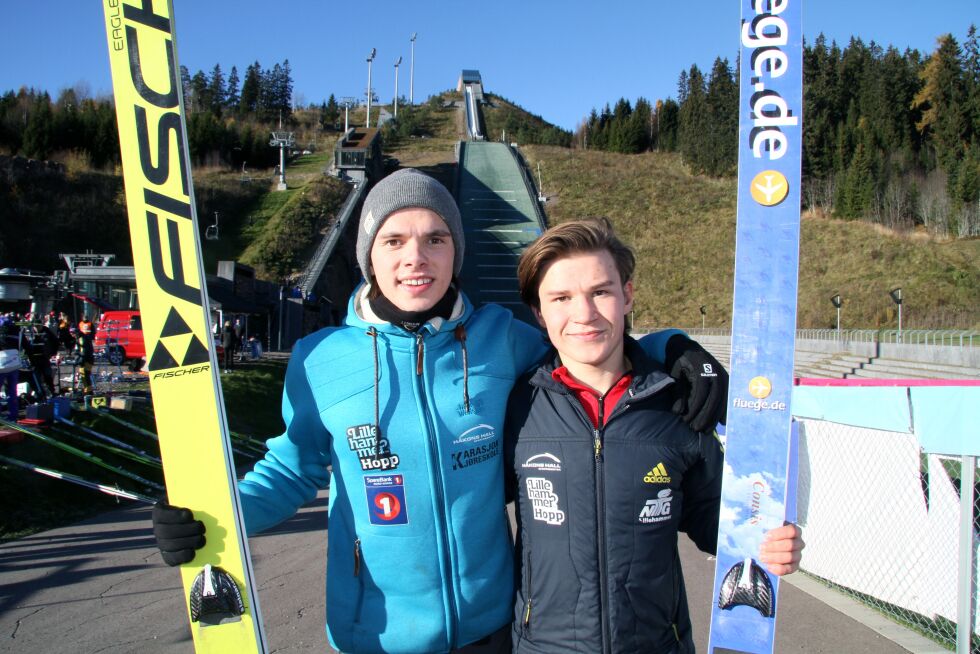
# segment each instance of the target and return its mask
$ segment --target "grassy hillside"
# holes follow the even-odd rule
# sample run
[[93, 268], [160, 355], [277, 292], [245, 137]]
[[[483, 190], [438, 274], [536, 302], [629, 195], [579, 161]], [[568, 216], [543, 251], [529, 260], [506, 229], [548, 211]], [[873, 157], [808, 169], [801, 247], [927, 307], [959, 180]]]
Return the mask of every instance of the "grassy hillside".
[[[537, 145], [521, 145], [535, 177], [540, 162], [544, 193], [550, 197], [545, 209], [551, 225], [578, 217], [602, 215], [609, 217], [638, 254], [636, 320], [637, 327], [673, 325], [701, 326], [700, 305], [706, 305], [706, 326], [727, 327], [731, 324], [737, 181], [690, 175], [677, 154], [626, 155]], [[903, 328], [980, 328], [980, 239], [941, 242], [919, 233], [896, 233], [864, 222], [836, 220], [809, 213], [802, 219], [798, 322], [799, 328], [832, 328], [837, 314], [829, 298], [839, 292], [843, 299], [842, 328], [895, 327], [897, 310], [886, 292], [900, 285], [904, 289]], [[445, 120], [445, 128], [431, 127], [438, 139], [402, 139], [385, 151], [405, 166], [434, 166], [452, 162], [453, 139], [462, 132], [458, 110], [443, 109], [428, 116], [429, 123]], [[489, 131], [496, 116], [524, 111], [497, 98], [498, 109], [484, 111]]]
[[[736, 180], [692, 176], [686, 171], [678, 155], [653, 153], [626, 156], [608, 153], [528, 145], [524, 150], [531, 167], [541, 164], [544, 193], [551, 198], [545, 208], [552, 223], [594, 215], [607, 215], [638, 253], [636, 320], [638, 326], [679, 325], [700, 326], [699, 305], [706, 305], [708, 326], [729, 326], [732, 297], [736, 201]], [[832, 328], [837, 316], [829, 298], [839, 292], [843, 299], [842, 328], [886, 327], [895, 325], [895, 308], [886, 292], [899, 285], [904, 289], [903, 328], [980, 328], [980, 240], [941, 242], [919, 235], [893, 233], [866, 223], [839, 221], [808, 214], [802, 222], [798, 327]]]
[[312, 154], [300, 156], [286, 164], [287, 191], [273, 191], [278, 180], [269, 169], [250, 173], [251, 180], [243, 183], [241, 171], [211, 169], [194, 171], [194, 182], [202, 233], [215, 219], [214, 212], [218, 211], [219, 239], [201, 241], [206, 271], [215, 272], [218, 260], [236, 260], [255, 267], [260, 278], [274, 280], [286, 279], [301, 270], [319, 239], [319, 235], [342, 204], [350, 187], [337, 180], [323, 175], [324, 168], [329, 165], [332, 154], [330, 150], [322, 150]]
[[[699, 306], [706, 305], [708, 326], [730, 326], [733, 275], [736, 180], [691, 176], [677, 155], [655, 153], [628, 155], [521, 144], [535, 177], [540, 163], [549, 220], [553, 223], [586, 216], [606, 215], [638, 253], [636, 326], [700, 326]], [[941, 242], [924, 235], [891, 232], [863, 222], [848, 222], [807, 214], [802, 225], [798, 326], [832, 328], [837, 314], [828, 298], [839, 292], [843, 298], [842, 327], [849, 328], [893, 327], [896, 322], [895, 307], [886, 292], [899, 285], [904, 289], [903, 328], [980, 328], [980, 239]], [[271, 170], [251, 171], [251, 181], [243, 184], [241, 170], [194, 169], [194, 179], [202, 232], [219, 211], [220, 240], [203, 242], [206, 270], [213, 272], [219, 259], [236, 259], [256, 267], [260, 278], [279, 280], [298, 272], [346, 195], [346, 186], [324, 175], [337, 134], [316, 135], [319, 150], [287, 163], [288, 191], [276, 193]], [[0, 184], [0, 219], [21, 226], [17, 240], [0, 241], [0, 265], [26, 265], [49, 270], [59, 266], [52, 253], [91, 250], [117, 253], [119, 264], [130, 259], [119, 177], [111, 175], [73, 172], [28, 184], [10, 179]], [[453, 148], [464, 131], [460, 111], [445, 104], [460, 97], [452, 90], [414, 107], [399, 107], [399, 129], [385, 128], [385, 154], [403, 167], [420, 167], [450, 184], [455, 168]], [[499, 133], [500, 121], [530, 125], [543, 134], [550, 126], [508, 101], [495, 97], [496, 108], [485, 111], [489, 134]], [[364, 125], [364, 108], [351, 111], [350, 124]]]

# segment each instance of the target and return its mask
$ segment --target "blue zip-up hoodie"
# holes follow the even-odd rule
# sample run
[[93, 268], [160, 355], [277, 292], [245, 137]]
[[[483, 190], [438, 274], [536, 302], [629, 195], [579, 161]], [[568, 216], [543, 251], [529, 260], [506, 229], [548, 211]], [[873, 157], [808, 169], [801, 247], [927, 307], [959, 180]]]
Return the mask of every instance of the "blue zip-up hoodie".
[[[288, 368], [283, 399], [284, 434], [269, 441], [269, 453], [239, 485], [247, 531], [254, 534], [289, 517], [329, 482], [327, 629], [332, 646], [345, 652], [444, 652], [482, 638], [509, 623], [512, 598], [512, 551], [502, 485], [502, 426], [507, 399], [517, 377], [548, 351], [541, 332], [519, 321], [507, 310], [491, 304], [475, 311], [462, 293], [450, 320], [436, 319], [422, 326], [417, 334], [375, 319], [357, 291], [351, 299], [345, 327], [324, 329], [297, 342]], [[374, 425], [381, 425], [381, 441], [375, 441]]]
[[[413, 333], [376, 318], [365, 300], [363, 285], [351, 297], [345, 326], [321, 330], [296, 342], [287, 372], [283, 397], [284, 434], [268, 441], [269, 451], [239, 485], [247, 533], [253, 535], [286, 519], [329, 483], [327, 631], [332, 646], [344, 652], [445, 652], [480, 639], [510, 623], [513, 598], [513, 558], [503, 492], [502, 429], [508, 397], [517, 377], [537, 364], [549, 349], [540, 331], [514, 318], [510, 311], [494, 304], [475, 310], [461, 292], [450, 320], [434, 319]], [[665, 343], [676, 331], [665, 331], [644, 339], [644, 347], [662, 359]], [[381, 440], [375, 440], [375, 426], [380, 425]]]

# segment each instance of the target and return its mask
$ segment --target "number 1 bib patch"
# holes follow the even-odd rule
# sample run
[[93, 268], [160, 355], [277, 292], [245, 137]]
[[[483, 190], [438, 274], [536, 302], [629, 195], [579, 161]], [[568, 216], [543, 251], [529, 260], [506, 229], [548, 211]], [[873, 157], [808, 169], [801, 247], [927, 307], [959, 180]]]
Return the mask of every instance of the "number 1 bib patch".
[[397, 473], [396, 475], [377, 475], [364, 477], [370, 523], [376, 525], [401, 525], [408, 524], [408, 519], [403, 476]]

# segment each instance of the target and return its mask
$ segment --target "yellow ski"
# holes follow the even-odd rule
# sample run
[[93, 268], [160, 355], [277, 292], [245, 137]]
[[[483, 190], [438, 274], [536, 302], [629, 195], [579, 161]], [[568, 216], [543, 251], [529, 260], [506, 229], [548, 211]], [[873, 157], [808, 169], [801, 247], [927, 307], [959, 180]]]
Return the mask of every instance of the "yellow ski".
[[207, 295], [192, 183], [171, 0], [103, 0], [134, 262], [150, 371], [150, 381], [169, 502], [192, 509], [206, 525], [207, 543], [192, 562], [180, 567], [196, 652], [266, 652], [266, 648], [241, 511], [221, 387], [210, 332]]

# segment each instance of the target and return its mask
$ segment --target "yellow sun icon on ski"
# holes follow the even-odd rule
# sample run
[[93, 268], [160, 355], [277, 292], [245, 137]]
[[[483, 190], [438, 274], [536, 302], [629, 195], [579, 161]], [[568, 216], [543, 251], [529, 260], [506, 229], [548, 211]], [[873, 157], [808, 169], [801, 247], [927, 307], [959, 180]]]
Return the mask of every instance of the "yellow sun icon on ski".
[[765, 377], [761, 376], [757, 376], [750, 380], [748, 388], [751, 395], [758, 399], [762, 399], [768, 397], [772, 390], [771, 382]]
[[752, 180], [750, 189], [753, 199], [758, 203], [764, 206], [773, 206], [778, 204], [786, 198], [789, 189], [788, 181], [782, 173], [774, 170], [765, 170], [756, 175]]

